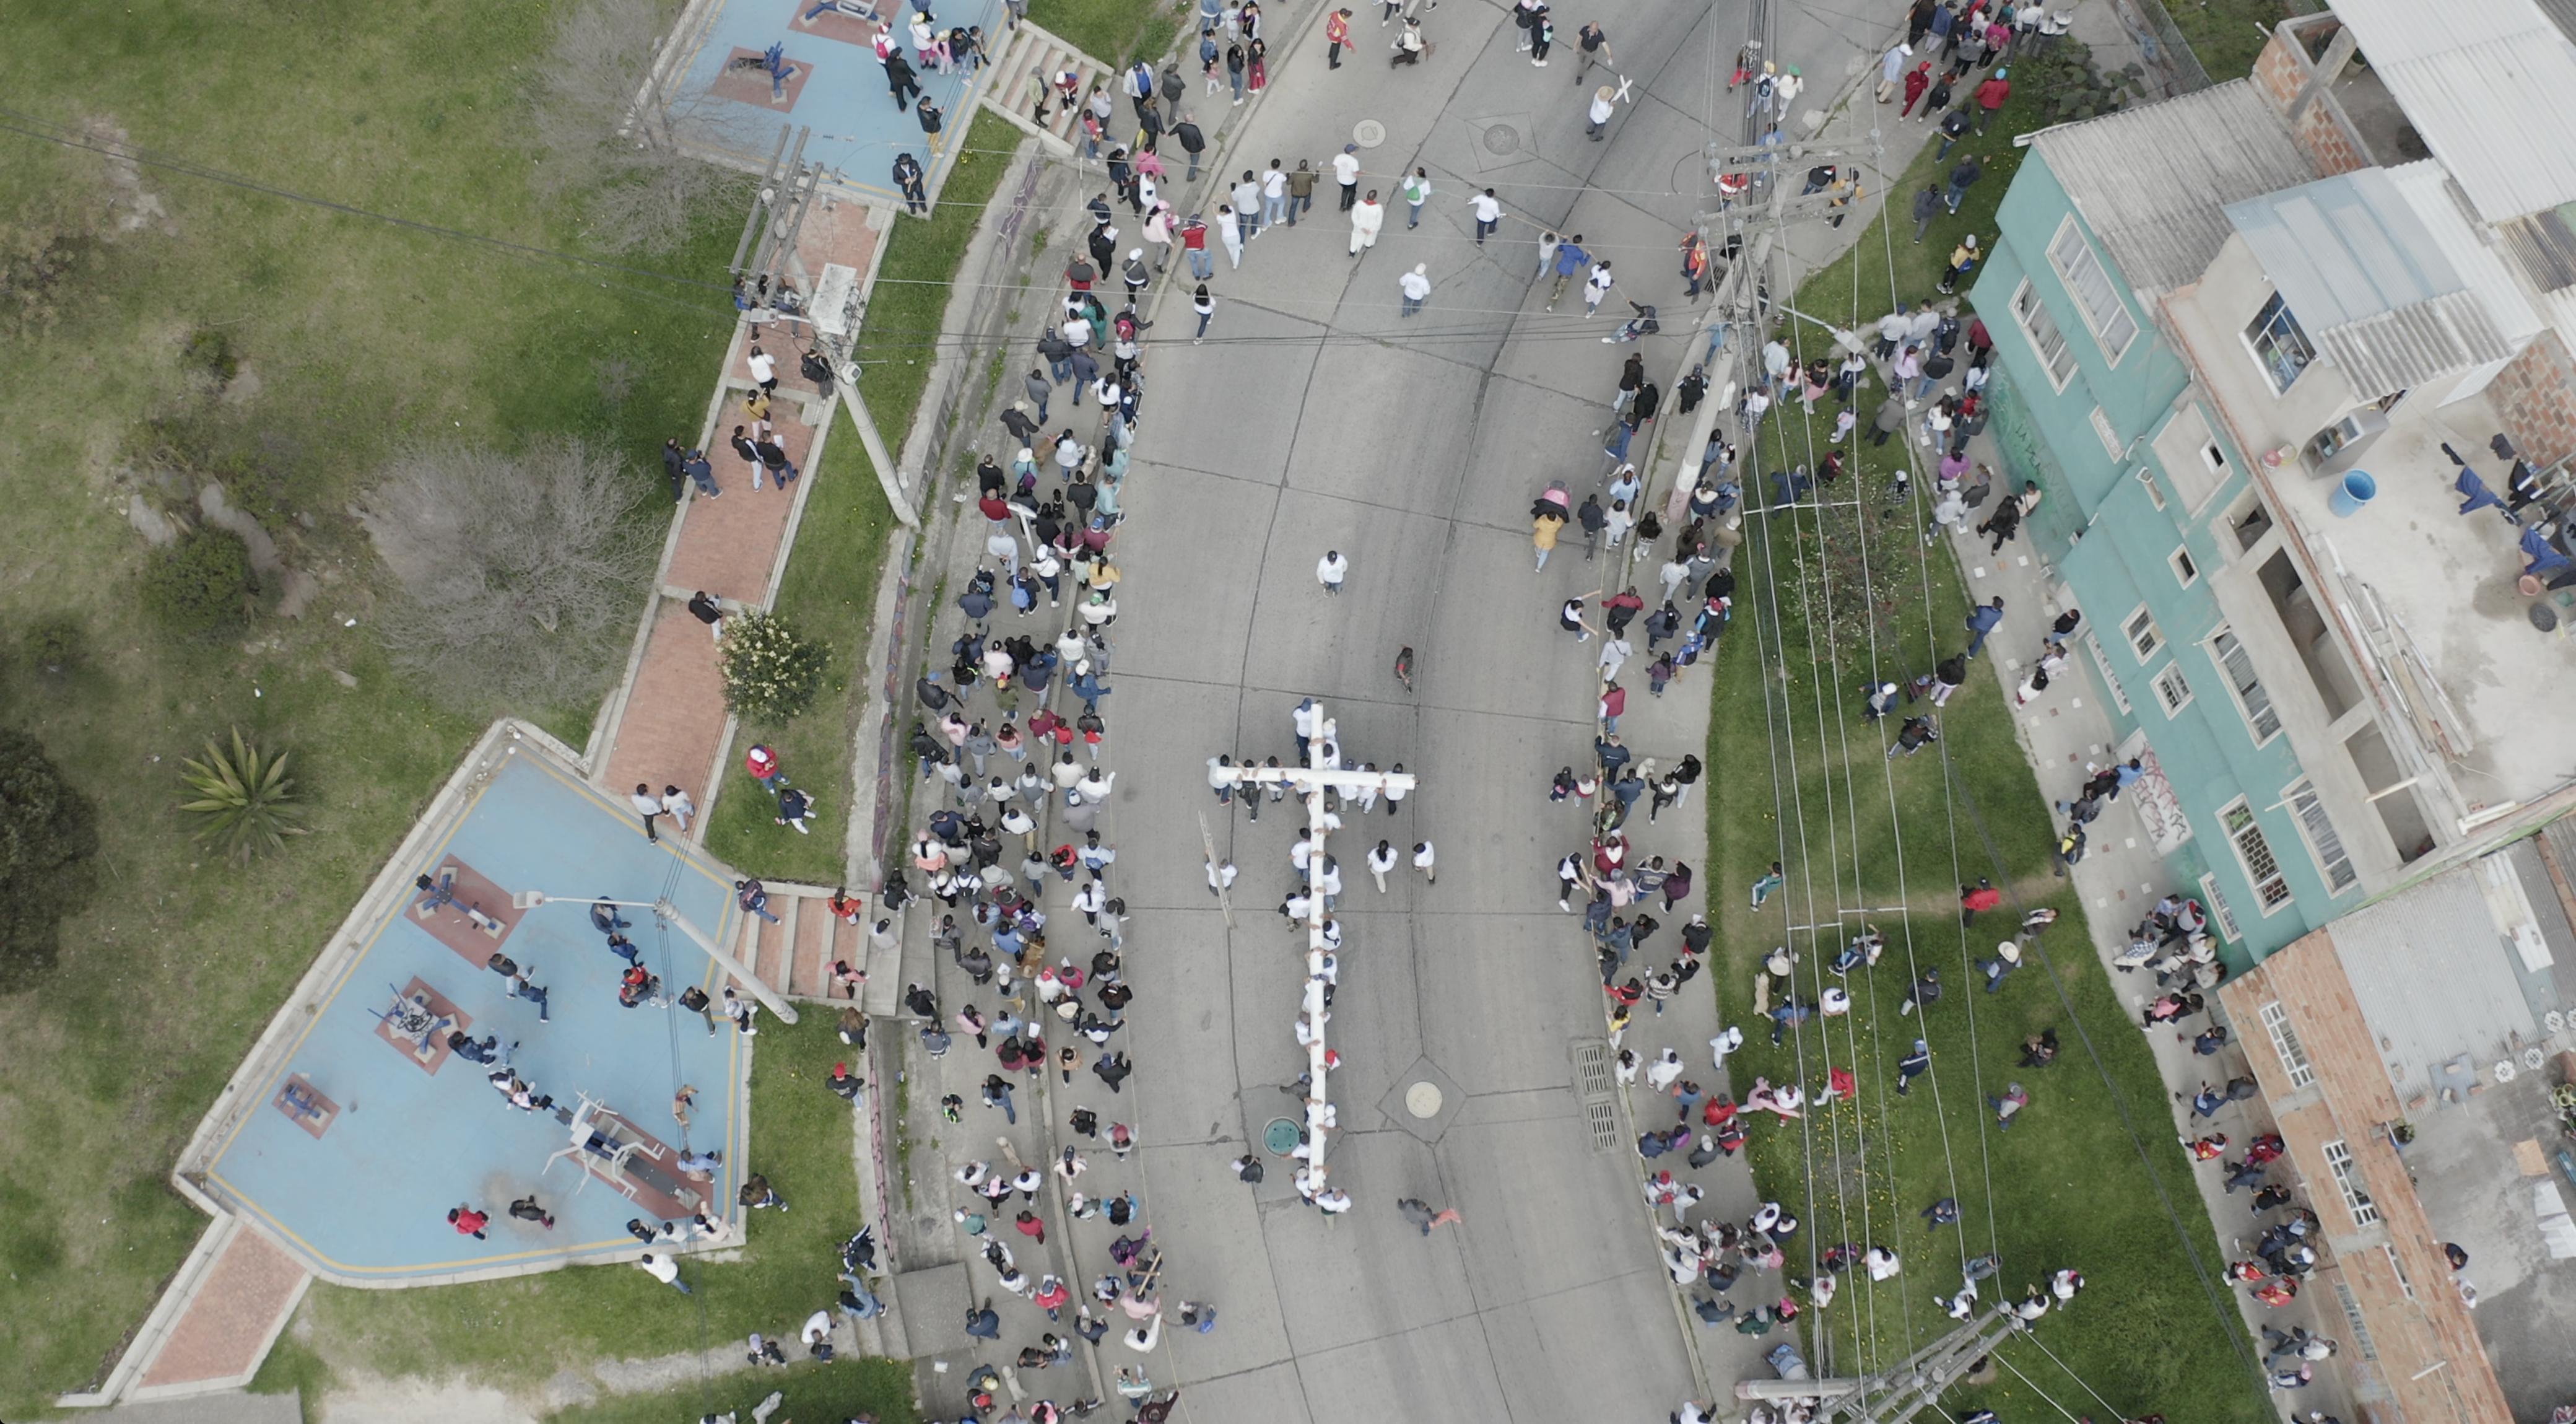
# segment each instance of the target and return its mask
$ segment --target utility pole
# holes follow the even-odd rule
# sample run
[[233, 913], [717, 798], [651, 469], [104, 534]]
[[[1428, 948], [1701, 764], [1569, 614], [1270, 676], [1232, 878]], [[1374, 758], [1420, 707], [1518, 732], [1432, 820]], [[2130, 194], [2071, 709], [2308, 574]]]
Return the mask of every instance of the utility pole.
[[1739, 1400], [1809, 1399], [1817, 1402], [1814, 1424], [1905, 1424], [2005, 1339], [2029, 1327], [2009, 1306], [1999, 1304], [1983, 1317], [1963, 1323], [1888, 1370], [1857, 1378], [1801, 1380], [1777, 1379], [1739, 1381], [1734, 1392]]

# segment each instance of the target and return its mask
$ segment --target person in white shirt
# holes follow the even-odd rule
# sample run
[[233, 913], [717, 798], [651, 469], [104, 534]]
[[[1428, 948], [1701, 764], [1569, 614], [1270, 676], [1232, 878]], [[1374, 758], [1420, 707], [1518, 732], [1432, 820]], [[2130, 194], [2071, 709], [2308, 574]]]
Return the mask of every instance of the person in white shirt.
[[1646, 1071], [1647, 1082], [1651, 1090], [1659, 1094], [1668, 1090], [1681, 1075], [1685, 1066], [1676, 1051], [1668, 1047]]
[[1386, 874], [1397, 866], [1399, 860], [1389, 841], [1381, 840], [1366, 855], [1366, 864], [1380, 894], [1386, 893]]
[[1349, 566], [1347, 560], [1337, 551], [1330, 551], [1317, 563], [1316, 576], [1328, 594], [1339, 594]]
[[666, 812], [662, 799], [650, 792], [648, 784], [639, 783], [630, 795], [630, 803], [641, 817], [650, 842], [658, 840], [657, 818]]
[[1502, 209], [1493, 189], [1488, 188], [1470, 199], [1470, 207], [1476, 226], [1475, 242], [1482, 246], [1486, 237], [1498, 229]]
[[660, 804], [664, 813], [672, 816], [681, 832], [685, 835], [689, 828], [689, 820], [697, 810], [691, 798], [680, 788], [674, 785], [666, 785]]
[[657, 1280], [685, 1294], [693, 1294], [691, 1287], [679, 1279], [679, 1269], [676, 1262], [668, 1256], [649, 1253], [642, 1253], [637, 1265]]
[[1413, 850], [1412, 865], [1424, 874], [1427, 884], [1436, 883], [1435, 852], [1432, 842], [1426, 841], [1417, 843]]
[[1402, 298], [1400, 312], [1401, 317], [1410, 317], [1421, 310], [1431, 291], [1432, 284], [1427, 276], [1427, 264], [1418, 264], [1398, 279]]
[[1231, 887], [1240, 872], [1230, 861], [1208, 860], [1205, 866], [1207, 879], [1212, 895], [1219, 894]]
[[749, 349], [746, 360], [751, 376], [760, 389], [765, 392], [774, 392], [777, 382], [774, 358], [766, 354], [761, 346], [754, 344]]

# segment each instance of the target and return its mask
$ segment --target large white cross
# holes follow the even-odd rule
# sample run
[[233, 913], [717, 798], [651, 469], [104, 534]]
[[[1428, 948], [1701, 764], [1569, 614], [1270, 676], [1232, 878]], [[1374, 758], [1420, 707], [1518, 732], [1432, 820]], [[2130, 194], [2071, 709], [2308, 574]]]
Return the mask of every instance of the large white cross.
[[[1322, 928], [1328, 916], [1323, 895], [1313, 888], [1320, 879], [1329, 828], [1325, 800], [1318, 792], [1328, 788], [1348, 796], [1363, 791], [1412, 791], [1418, 782], [1414, 774], [1349, 770], [1341, 765], [1336, 725], [1318, 701], [1312, 708], [1318, 733], [1310, 738], [1304, 767], [1238, 767], [1233, 779], [1249, 795], [1260, 795], [1263, 788], [1282, 785], [1292, 788], [1308, 807], [1310, 822], [1309, 903], [1307, 913], [1309, 987], [1316, 1024], [1308, 1050], [1312, 1097], [1329, 1104], [1327, 1040], [1317, 985], [1328, 949]], [[1308, 1133], [1310, 1181], [1318, 1192], [1324, 1189], [1327, 1128], [1317, 1124]]]

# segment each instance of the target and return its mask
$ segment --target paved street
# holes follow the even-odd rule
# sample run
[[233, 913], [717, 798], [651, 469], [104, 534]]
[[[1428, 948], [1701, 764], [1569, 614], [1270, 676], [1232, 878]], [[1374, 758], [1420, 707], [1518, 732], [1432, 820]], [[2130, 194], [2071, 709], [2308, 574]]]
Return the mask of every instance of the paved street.
[[[1078, 1103], [1137, 1126], [1143, 1146], [1123, 1167], [1090, 1142], [1086, 1192], [1139, 1191], [1165, 1258], [1165, 1300], [1215, 1300], [1222, 1323], [1205, 1336], [1173, 1327], [1148, 1368], [1200, 1420], [1660, 1420], [1695, 1389], [1692, 1364], [1638, 1187], [1635, 1133], [1673, 1120], [1641, 1084], [1607, 1149], [1596, 1149], [1575, 1080], [1571, 1044], [1603, 1039], [1603, 1000], [1587, 937], [1556, 905], [1555, 861], [1586, 844], [1582, 812], [1547, 802], [1549, 775], [1590, 759], [1598, 649], [1557, 629], [1557, 604], [1616, 580], [1652, 588], [1654, 563], [1586, 562], [1574, 536], [1534, 575], [1527, 508], [1551, 478], [1583, 497], [1605, 473], [1599, 444], [1624, 349], [1602, 343], [1629, 296], [1661, 306], [1669, 334], [1646, 345], [1649, 377], [1670, 387], [1689, 325], [1673, 245], [1694, 211], [1711, 118], [1732, 142], [1743, 111], [1723, 82], [1745, 28], [1743, 12], [1563, 11], [1552, 64], [1534, 69], [1502, 7], [1454, 4], [1427, 16], [1437, 55], [1423, 70], [1388, 70], [1375, 8], [1355, 15], [1356, 53], [1326, 72], [1319, 27], [1271, 18], [1273, 89], [1231, 141], [1228, 175], [1278, 156], [1326, 164], [1368, 119], [1386, 136], [1360, 155], [1390, 214], [1376, 250], [1355, 261], [1329, 176], [1297, 229], [1265, 229], [1233, 272], [1215, 240], [1217, 316], [1204, 346], [1189, 346], [1188, 283], [1161, 303], [1118, 555], [1123, 569], [1103, 762], [1120, 776], [1101, 829], [1120, 854], [1110, 881], [1127, 902], [1133, 1081], [1115, 1098], [1087, 1073], [1048, 1087], [1058, 1123]], [[1227, 1169], [1292, 1102], [1304, 942], [1277, 918], [1298, 808], [1269, 805], [1258, 824], [1209, 796], [1203, 761], [1218, 752], [1294, 758], [1290, 710], [1309, 694], [1338, 716], [1346, 755], [1423, 778], [1397, 815], [1356, 813], [1333, 843], [1344, 877], [1332, 1178], [1359, 1206], [1333, 1220], [1298, 1202], [1282, 1159], [1251, 1189]], [[1640, 634], [1623, 739], [1664, 766], [1705, 747], [1706, 668], [1650, 699]], [[1623, 279], [1595, 321], [1572, 290], [1551, 316], [1535, 243], [1540, 227], [1580, 231]], [[1637, 87], [1600, 144], [1586, 141], [1574, 30], [1597, 18]], [[1706, 1044], [1719, 1022], [1704, 978], [1660, 1018], [1642, 1009], [1625, 1042], [1645, 1059], [1671, 1043], [1712, 1091]], [[916, 1135], [943, 1133], [925, 1109], [939, 1091], [967, 1097], [966, 1153], [1003, 1124], [973, 1101], [990, 1059], [965, 1039], [912, 1093]], [[1860, 50], [1798, 19], [1779, 45], [1829, 102]], [[1632, 819], [1637, 854], [1702, 863], [1702, 791], [1656, 826]], [[1085, 1221], [1050, 1267], [1006, 1231], [1026, 1270], [1061, 1269], [1078, 1287], [1107, 1268], [1107, 1226]], [[1438, 886], [1400, 869], [1381, 898], [1361, 863], [1378, 838], [1438, 846]], [[1718, 1389], [1758, 1366], [1754, 1340], [1691, 1323]], [[1702, 1170], [1709, 1214], [1743, 1218], [1755, 1204], [1740, 1162]], [[1240, 875], [1230, 930], [1203, 878], [1201, 818]], [[1425, 1239], [1394, 1210], [1400, 1196], [1460, 1210], [1463, 1224]], [[1490, 184], [1511, 216], [1480, 251], [1465, 201]], [[1436, 285], [1424, 313], [1399, 318], [1397, 278], [1420, 261]], [[1412, 232], [1394, 187], [1420, 165], [1438, 190]], [[1007, 1297], [999, 1360], [1049, 1326]], [[1404, 1111], [1404, 1089], [1426, 1079], [1448, 1088], [1448, 1106], [1426, 1123]], [[1070, 910], [1055, 910], [1054, 952], [1084, 958], [1096, 942]], [[1669, 963], [1688, 904], [1678, 907], [1631, 972]], [[1314, 574], [1327, 548], [1350, 559], [1346, 591], [1328, 598]], [[915, 1342], [954, 1342], [953, 1321], [913, 1321]], [[1068, 1398], [1069, 1381], [1021, 1373], [1030, 1394]], [[973, 992], [941, 963], [943, 1009]], [[1417, 653], [1411, 692], [1390, 671], [1401, 647]], [[1023, 1103], [1016, 1148], [1046, 1154]], [[1749, 1306], [1777, 1284], [1756, 1276], [1736, 1291]], [[1110, 1342], [1101, 1373], [1138, 1358]]]

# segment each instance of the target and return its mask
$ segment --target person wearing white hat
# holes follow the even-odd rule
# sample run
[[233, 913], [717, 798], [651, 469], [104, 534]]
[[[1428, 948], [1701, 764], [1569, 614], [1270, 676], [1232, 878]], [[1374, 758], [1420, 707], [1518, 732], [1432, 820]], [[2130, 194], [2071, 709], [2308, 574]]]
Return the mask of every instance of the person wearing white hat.
[[1421, 310], [1431, 290], [1431, 283], [1427, 276], [1427, 264], [1418, 263], [1410, 271], [1399, 278], [1399, 284], [1402, 295], [1401, 316], [1411, 317]]
[[2002, 979], [2021, 966], [2022, 951], [2014, 940], [2005, 940], [1998, 944], [1994, 958], [1978, 962], [1978, 967], [1986, 980], [1986, 993], [1998, 992]]

